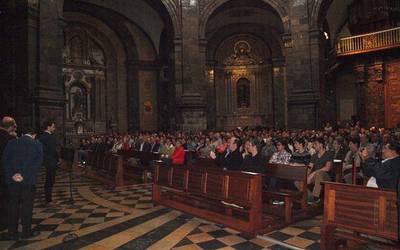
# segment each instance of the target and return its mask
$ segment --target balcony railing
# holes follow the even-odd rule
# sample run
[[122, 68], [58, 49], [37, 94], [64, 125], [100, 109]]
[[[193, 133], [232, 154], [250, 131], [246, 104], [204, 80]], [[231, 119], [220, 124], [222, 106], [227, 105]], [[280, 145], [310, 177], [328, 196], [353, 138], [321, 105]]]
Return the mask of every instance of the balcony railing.
[[390, 29], [361, 35], [348, 37], [340, 39], [337, 43], [336, 50], [338, 56], [352, 55], [391, 48], [400, 47], [400, 27]]

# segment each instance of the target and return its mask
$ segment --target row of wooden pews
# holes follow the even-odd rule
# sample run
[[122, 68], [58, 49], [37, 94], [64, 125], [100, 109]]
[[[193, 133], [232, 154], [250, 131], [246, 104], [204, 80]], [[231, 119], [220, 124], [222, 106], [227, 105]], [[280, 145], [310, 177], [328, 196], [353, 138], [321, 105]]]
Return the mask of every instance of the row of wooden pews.
[[98, 152], [88, 151], [88, 160], [87, 164], [89, 167], [85, 170], [87, 175], [98, 180], [115, 189], [130, 186], [141, 182], [148, 183], [148, 178], [154, 170], [153, 161], [158, 160], [160, 158], [158, 154], [148, 152], [130, 151], [121, 151], [117, 154], [109, 152], [98, 153]]
[[[307, 203], [307, 166], [292, 166], [280, 164], [268, 164], [266, 174], [267, 175], [236, 171], [228, 171], [208, 165], [178, 166], [166, 166], [161, 163], [156, 165], [153, 189], [153, 200], [161, 204], [219, 223], [250, 234], [261, 233], [266, 233], [311, 216], [309, 207]], [[275, 190], [264, 190], [265, 177], [268, 176], [301, 183], [302, 189], [298, 191], [285, 189]], [[276, 200], [286, 201], [282, 207], [272, 203]], [[259, 218], [254, 220], [251, 218]]]
[[[400, 249], [399, 239], [398, 202], [397, 193], [391, 190], [365, 187], [368, 179], [366, 176], [362, 181], [357, 180], [357, 172], [359, 171], [354, 164], [351, 171], [352, 175], [352, 185], [342, 183], [342, 162], [336, 161], [334, 164], [336, 175], [336, 182], [328, 182], [324, 183], [324, 217], [321, 229], [321, 249], [336, 249], [340, 248], [349, 249], [358, 249], [365, 245], [374, 245], [376, 249]], [[359, 183], [363, 185], [355, 185]]]
[[124, 176], [123, 159], [121, 156], [114, 154], [110, 152], [103, 153], [99, 153], [91, 151], [88, 151], [88, 160], [87, 165], [90, 167], [85, 169], [86, 174], [90, 177], [94, 178], [108, 185], [113, 188], [120, 187], [126, 185], [126, 182]]
[[[159, 161], [160, 159], [160, 154], [151, 152], [144, 152], [131, 150], [127, 151], [122, 150], [117, 153], [105, 152], [100, 153], [98, 152], [88, 151], [88, 160], [87, 165], [90, 167], [86, 169], [87, 175], [100, 181], [108, 185], [113, 188], [119, 188], [128, 186], [139, 183], [149, 183], [151, 177], [154, 173], [154, 162]], [[196, 152], [191, 151], [187, 151], [186, 156], [185, 165], [208, 166], [217, 167], [213, 160], [198, 158]]]
[[180, 166], [165, 166], [161, 164], [157, 164], [155, 174], [153, 189], [153, 201], [158, 203], [214, 222], [223, 224], [237, 230], [253, 235], [259, 232], [264, 228], [268, 226], [269, 222], [263, 215], [262, 208], [262, 175], [233, 171], [224, 171], [216, 168]]
[[120, 151], [117, 153], [123, 157], [123, 162], [124, 174], [125, 178], [136, 181], [136, 183], [143, 181], [145, 184], [149, 182], [149, 177], [153, 174], [154, 170], [154, 161], [160, 160], [160, 154], [151, 152], [147, 152], [135, 151], [131, 150], [129, 151]]
[[325, 187], [324, 214], [323, 224], [321, 230], [321, 248], [328, 250], [338, 249], [339, 246], [343, 246], [348, 249], [353, 249], [364, 244], [371, 244], [377, 246], [377, 249], [400, 249], [400, 244], [397, 243], [398, 239], [398, 202], [396, 192], [392, 190], [372, 188], [358, 185], [353, 185], [338, 183], [326, 182]]

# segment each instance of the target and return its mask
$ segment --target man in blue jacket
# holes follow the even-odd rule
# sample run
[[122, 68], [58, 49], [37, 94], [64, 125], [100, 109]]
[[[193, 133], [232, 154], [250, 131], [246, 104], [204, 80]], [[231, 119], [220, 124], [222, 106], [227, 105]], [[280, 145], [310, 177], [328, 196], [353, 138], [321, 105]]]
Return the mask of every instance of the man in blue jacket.
[[55, 122], [50, 120], [44, 123], [45, 130], [39, 139], [43, 146], [43, 164], [46, 170], [46, 179], [44, 188], [45, 192], [45, 199], [48, 204], [52, 205], [52, 192], [53, 186], [55, 182], [56, 171], [58, 164], [59, 160], [59, 156], [57, 150], [58, 143], [54, 133], [56, 129]]
[[[22, 230], [22, 238], [29, 238], [38, 235], [38, 232], [32, 232], [31, 228], [34, 197], [37, 173], [42, 163], [43, 155], [42, 147], [41, 143], [35, 140], [36, 133], [31, 128], [26, 134], [19, 138], [9, 141], [4, 150], [2, 159], [4, 175], [4, 181], [7, 186], [9, 203], [8, 218], [8, 240], [18, 240], [18, 224], [19, 218], [21, 218]], [[21, 216], [18, 215], [21, 208]]]

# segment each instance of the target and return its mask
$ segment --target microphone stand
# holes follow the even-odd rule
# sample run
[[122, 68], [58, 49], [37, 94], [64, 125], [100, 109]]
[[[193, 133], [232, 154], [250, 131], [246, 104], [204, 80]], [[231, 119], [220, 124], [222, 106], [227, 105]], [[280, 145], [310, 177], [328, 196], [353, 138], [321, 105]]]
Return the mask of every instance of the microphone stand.
[[[65, 162], [68, 167], [69, 173], [69, 189], [70, 197], [68, 201], [67, 200], [67, 204], [72, 205], [74, 204], [73, 194], [72, 183], [73, 167], [74, 157], [74, 153], [72, 153], [72, 156], [70, 157], [64, 157], [69, 159], [64, 159]], [[72, 231], [71, 231], [64, 237], [62, 241], [65, 242], [66, 242], [78, 239], [79, 238], [77, 234]], [[75, 151], [73, 149], [67, 149], [72, 151], [73, 152]], [[69, 223], [71, 226], [72, 229], [72, 223]]]

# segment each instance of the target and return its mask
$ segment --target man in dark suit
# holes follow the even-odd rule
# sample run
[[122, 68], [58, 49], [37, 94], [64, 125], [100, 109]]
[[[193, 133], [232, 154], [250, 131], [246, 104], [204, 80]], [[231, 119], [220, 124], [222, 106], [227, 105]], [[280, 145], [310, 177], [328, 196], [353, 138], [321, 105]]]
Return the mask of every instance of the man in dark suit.
[[6, 186], [4, 182], [3, 171], [1, 160], [3, 152], [8, 142], [15, 137], [15, 134], [17, 126], [15, 120], [11, 117], [5, 117], [1, 120], [0, 127], [0, 231], [7, 228], [7, 205], [7, 197]]
[[159, 153], [161, 144], [160, 145], [159, 138], [154, 138], [152, 143], [151, 145], [151, 149], [150, 151], [154, 153]]
[[55, 205], [52, 202], [52, 191], [55, 180], [57, 165], [58, 167], [59, 158], [57, 150], [57, 140], [54, 134], [56, 127], [54, 121], [49, 120], [45, 122], [44, 126], [45, 130], [39, 139], [43, 146], [43, 163], [45, 167], [46, 171], [46, 179], [44, 188], [45, 192], [45, 196], [46, 202], [50, 205]]
[[[42, 146], [39, 142], [35, 140], [36, 133], [32, 130], [28, 130], [27, 133], [20, 138], [9, 141], [4, 151], [2, 162], [3, 163], [4, 181], [7, 185], [9, 205], [8, 216], [8, 238], [11, 240], [18, 240], [18, 224], [19, 218], [21, 218], [22, 230], [22, 238], [28, 238], [39, 235], [39, 232], [32, 232], [31, 228], [34, 196], [35, 190], [37, 172], [42, 163], [43, 155]], [[19, 211], [21, 211], [21, 215], [19, 217]]]
[[215, 160], [218, 166], [220, 166], [225, 169], [230, 170], [241, 170], [241, 166], [243, 159], [242, 155], [239, 150], [240, 146], [240, 139], [239, 139], [235, 137], [231, 137], [229, 140], [229, 144], [227, 150], [226, 150], [221, 154], [217, 155], [212, 151], [211, 150], [210, 157]]
[[150, 152], [151, 149], [150, 138], [146, 136], [142, 142], [141, 143], [139, 147], [139, 151], [144, 152]]
[[368, 186], [375, 187], [392, 189], [396, 191], [398, 187], [398, 183], [400, 176], [400, 143], [396, 141], [392, 141], [384, 145], [382, 152], [383, 162], [370, 157], [370, 152], [365, 148], [361, 153], [361, 157], [363, 161], [361, 165], [363, 172], [366, 176], [375, 178], [368, 182]]

